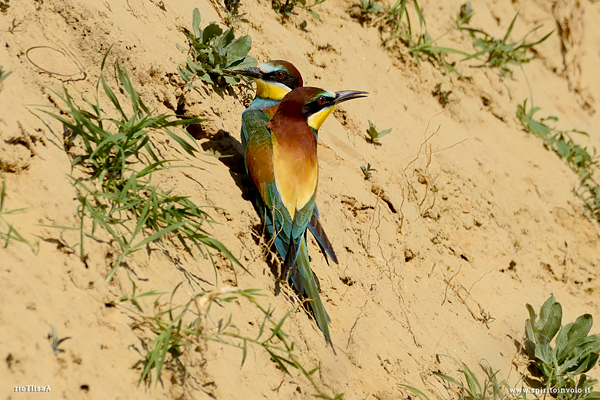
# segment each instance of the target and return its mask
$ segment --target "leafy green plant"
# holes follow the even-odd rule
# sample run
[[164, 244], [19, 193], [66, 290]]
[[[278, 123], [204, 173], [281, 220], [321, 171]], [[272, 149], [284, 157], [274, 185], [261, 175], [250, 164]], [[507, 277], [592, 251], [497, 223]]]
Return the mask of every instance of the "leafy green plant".
[[597, 164], [595, 148], [592, 155], [587, 151], [587, 147], [581, 147], [574, 142], [571, 137], [572, 134], [579, 134], [589, 136], [589, 134], [583, 131], [575, 129], [564, 131], [559, 130], [552, 126], [548, 125], [547, 121], [558, 122], [557, 116], [551, 116], [537, 120], [533, 116], [541, 109], [538, 107], [532, 107], [527, 111], [527, 99], [523, 104], [517, 106], [517, 117], [527, 132], [532, 133], [544, 140], [545, 145], [556, 153], [560, 157], [564, 159], [575, 172], [579, 173], [588, 169]]
[[[80, 225], [80, 257], [85, 258], [84, 238], [88, 237], [95, 238], [95, 230], [101, 228], [109, 234], [122, 251], [107, 276], [107, 281], [111, 280], [124, 258], [167, 235], [178, 240], [189, 254], [193, 256], [192, 248], [196, 248], [204, 257], [212, 257], [206, 248], [211, 248], [221, 252], [234, 264], [243, 267], [224, 245], [209, 236], [204, 227], [205, 222], [212, 222], [210, 216], [186, 197], [173, 195], [171, 190], [161, 191], [152, 184], [152, 173], [174, 167], [169, 160], [159, 160], [150, 145], [153, 133], [162, 132], [179, 144], [183, 150], [193, 156], [197, 150], [193, 138], [186, 132], [175, 133], [169, 129], [198, 122], [199, 119], [166, 114], [154, 115], [144, 104], [135, 90], [127, 73], [116, 63], [116, 74], [131, 104], [133, 114], [127, 115], [102, 72], [97, 86], [101, 84], [119, 118], [109, 118], [101, 106], [97, 95], [94, 103], [84, 99], [91, 111], [80, 109], [65, 87], [63, 96], [57, 95], [68, 106], [60, 111], [67, 117], [50, 112], [46, 113], [62, 122], [70, 133], [65, 139], [65, 146], [73, 158], [72, 165], [81, 167], [88, 177], [71, 179], [78, 192]], [[80, 140], [82, 144], [72, 153], [72, 148], [76, 147], [72, 140]], [[87, 229], [85, 222], [88, 218], [92, 222], [91, 231]], [[106, 55], [101, 66], [103, 71]]]
[[545, 41], [554, 31], [550, 32], [537, 41], [531, 42], [527, 42], [528, 37], [542, 27], [541, 25], [534, 28], [516, 43], [510, 43], [509, 39], [518, 16], [518, 12], [511, 22], [507, 31], [502, 39], [495, 38], [481, 29], [476, 29], [465, 26], [468, 22], [471, 16], [461, 18], [459, 14], [457, 21], [458, 29], [468, 32], [471, 37], [474, 41], [473, 45], [477, 50], [474, 54], [470, 55], [462, 60], [479, 59], [480, 57], [487, 56], [483, 63], [478, 67], [492, 67], [499, 68], [503, 75], [512, 75], [512, 72], [508, 66], [510, 64], [521, 66], [522, 64], [527, 63], [535, 58], [535, 55], [529, 55], [529, 51], [535, 46]]
[[39, 251], [39, 241], [32, 243], [23, 237], [16, 229], [16, 228], [5, 219], [5, 216], [13, 215], [25, 212], [25, 208], [12, 209], [8, 210], [5, 209], [6, 191], [6, 178], [3, 176], [2, 186], [0, 188], [0, 240], [6, 249], [12, 240], [28, 245], [35, 254]]
[[317, 0], [311, 5], [307, 5], [306, 0], [272, 0], [272, 8], [279, 14], [284, 18], [288, 18], [292, 15], [295, 8], [298, 7], [303, 9], [312, 15], [316, 19], [320, 20], [320, 15], [311, 8], [324, 2], [326, 0]]
[[372, 168], [370, 163], [368, 163], [367, 166], [362, 166], [360, 167], [363, 173], [364, 177], [365, 180], [369, 180], [371, 178], [373, 170], [374, 171], [376, 171], [376, 169]]
[[[138, 320], [136, 327], [150, 329], [156, 338], [150, 342], [145, 341], [147, 350], [140, 382], [154, 380], [156, 385], [160, 380], [163, 367], [180, 358], [191, 345], [198, 345], [207, 340], [238, 348], [242, 351], [241, 366], [246, 361], [249, 344], [266, 352], [282, 371], [289, 375], [295, 370], [305, 377], [317, 391], [316, 397], [327, 399], [341, 399], [343, 395], [338, 395], [333, 398], [323, 393], [313, 377], [318, 368], [307, 370], [301, 363], [294, 351], [294, 344], [283, 330], [283, 325], [289, 314], [278, 321], [273, 318], [274, 309], [262, 307], [257, 298], [261, 295], [258, 289], [243, 289], [227, 287], [208, 292], [201, 292], [193, 295], [187, 303], [178, 307], [173, 305], [173, 298], [181, 284], [176, 287], [172, 293], [168, 305], [161, 305], [159, 299], [162, 294], [154, 291], [136, 295], [136, 287], [133, 283], [133, 293], [122, 297], [120, 301], [129, 301], [134, 305]], [[218, 302], [222, 306], [242, 298], [250, 302], [264, 318], [253, 335], [242, 333], [232, 320], [232, 315], [225, 321], [221, 320], [215, 328], [210, 329], [208, 322], [212, 304]], [[138, 299], [150, 296], [158, 297], [154, 303], [154, 315], [150, 317], [146, 315]]]
[[[529, 370], [534, 376], [522, 376], [522, 382], [533, 386], [510, 387], [505, 380], [501, 379], [488, 362], [484, 361], [479, 363], [484, 375], [483, 380], [478, 379], [474, 372], [463, 362], [446, 356], [459, 366], [458, 371], [462, 376], [458, 379], [438, 371], [432, 372], [455, 392], [457, 396], [451, 396], [460, 400], [526, 400], [529, 393], [536, 399], [556, 398], [560, 400], [600, 400], [600, 392], [592, 392], [593, 387], [599, 381], [587, 377], [585, 373], [596, 365], [600, 354], [600, 335], [588, 335], [592, 326], [592, 316], [588, 314], [578, 317], [576, 321], [561, 327], [562, 313], [562, 306], [552, 296], [541, 306], [539, 320], [531, 305], [526, 304], [530, 317], [526, 320], [525, 327], [526, 336], [524, 349], [531, 362]], [[408, 385], [400, 384], [401, 388], [415, 395], [421, 400], [429, 400], [428, 396], [420, 390]], [[554, 348], [550, 345], [554, 339]], [[533, 378], [539, 376], [539, 381]]]
[[584, 202], [585, 206], [591, 214], [596, 220], [600, 221], [600, 186], [594, 178], [594, 174], [598, 172], [598, 161], [595, 148], [592, 151], [592, 155], [588, 152], [587, 147], [576, 144], [572, 137], [573, 133], [588, 136], [586, 132], [574, 129], [565, 131], [559, 130], [548, 124], [548, 121], [554, 122], [558, 122], [558, 118], [554, 116], [543, 118], [537, 120], [533, 117], [540, 109], [536, 107], [527, 108], [527, 103], [526, 99], [522, 105], [518, 105], [516, 115], [525, 130], [530, 133], [534, 134], [544, 141], [545, 146], [553, 151], [566, 162], [569, 167], [579, 176], [580, 185], [576, 192]]
[[379, 140], [380, 139], [384, 136], [390, 133], [391, 133], [392, 128], [387, 129], [380, 131], [378, 131], [370, 120], [368, 120], [369, 126], [369, 127], [366, 131], [368, 136], [367, 141], [374, 144], [380, 145]]
[[232, 87], [242, 81], [240, 76], [232, 73], [228, 69], [249, 66], [254, 66], [258, 63], [255, 58], [248, 56], [252, 43], [251, 37], [247, 35], [235, 39], [234, 28], [231, 28], [224, 32], [216, 23], [212, 22], [202, 30], [200, 26], [201, 18], [199, 10], [195, 8], [193, 12], [192, 30], [182, 27], [181, 30], [188, 40], [189, 49], [179, 48], [183, 51], [188, 51], [187, 63], [184, 68], [178, 67], [178, 72], [189, 88], [194, 88], [193, 83], [196, 77], [207, 84], [211, 85], [215, 91], [220, 94], [224, 92], [234, 96]]
[[[561, 327], [562, 313], [562, 306], [551, 296], [541, 307], [539, 319], [531, 305], [526, 305], [530, 316], [525, 325], [526, 336], [525, 345], [526, 352], [532, 362], [532, 367], [540, 372], [543, 385], [560, 399], [600, 398], [600, 392], [590, 393], [591, 389], [599, 380], [587, 378], [585, 373], [592, 369], [597, 363], [600, 353], [600, 335], [594, 335], [588, 336], [594, 320], [590, 314], [582, 315], [574, 322]], [[554, 338], [554, 349], [550, 344]]]

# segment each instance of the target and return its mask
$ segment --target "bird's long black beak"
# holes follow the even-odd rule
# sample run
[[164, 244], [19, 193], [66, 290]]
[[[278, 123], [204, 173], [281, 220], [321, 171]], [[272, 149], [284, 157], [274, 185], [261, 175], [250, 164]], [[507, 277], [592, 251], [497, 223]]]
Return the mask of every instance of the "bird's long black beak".
[[230, 71], [231, 73], [238, 74], [249, 77], [254, 78], [261, 79], [263, 78], [263, 74], [258, 67], [243, 67], [245, 68], [231, 69]]
[[338, 104], [342, 102], [357, 98], [365, 97], [370, 93], [362, 91], [346, 90], [348, 91], [342, 91], [336, 92], [336, 97], [334, 101], [334, 104]]

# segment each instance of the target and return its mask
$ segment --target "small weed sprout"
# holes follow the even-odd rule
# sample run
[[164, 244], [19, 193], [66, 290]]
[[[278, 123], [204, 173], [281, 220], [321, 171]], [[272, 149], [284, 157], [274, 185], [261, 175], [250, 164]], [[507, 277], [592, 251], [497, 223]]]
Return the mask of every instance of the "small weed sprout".
[[442, 83], [438, 83], [432, 93], [433, 96], [438, 98], [438, 101], [440, 105], [445, 108], [450, 102], [450, 98], [449, 97], [452, 92], [451, 90], [447, 91], [442, 90]]
[[455, 27], [459, 29], [470, 23], [470, 21], [474, 14], [474, 12], [470, 1], [468, 1], [462, 5], [458, 14], [455, 20]]
[[233, 96], [233, 86], [245, 81], [239, 76], [232, 74], [228, 69], [249, 66], [254, 66], [258, 63], [255, 58], [248, 56], [252, 43], [251, 37], [247, 35], [235, 39], [234, 28], [231, 28], [224, 32], [216, 23], [212, 22], [202, 30], [200, 26], [201, 18], [199, 10], [195, 8], [193, 12], [192, 32], [184, 27], [180, 28], [188, 41], [189, 48], [185, 49], [179, 46], [180, 50], [189, 52], [185, 68], [178, 67], [179, 74], [189, 89], [196, 87], [192, 84], [196, 78], [212, 86], [214, 91], [220, 94], [226, 93]]
[[303, 9], [312, 15], [315, 19], [320, 20], [320, 15], [311, 8], [314, 7], [324, 2], [326, 0], [315, 0], [314, 4], [308, 6], [306, 0], [272, 0], [272, 8], [279, 14], [284, 18], [288, 18], [292, 15], [295, 8], [298, 7]]
[[6, 216], [13, 215], [25, 212], [25, 208], [5, 210], [6, 190], [6, 178], [3, 176], [2, 184], [0, 188], [0, 240], [6, 249], [12, 240], [28, 245], [35, 254], [37, 254], [39, 250], [39, 240], [32, 243], [23, 237], [16, 229], [16, 228], [5, 219]]
[[368, 119], [369, 127], [366, 131], [368, 136], [367, 139], [368, 142], [378, 145], [380, 145], [379, 140], [380, 139], [390, 133], [391, 133], [392, 128], [386, 129], [378, 132], [372, 122]]
[[571, 137], [572, 133], [590, 136], [586, 132], [576, 129], [565, 131], [558, 130], [554, 127], [550, 126], [546, 121], [558, 122], [558, 117], [552, 116], [535, 120], [534, 115], [541, 109], [538, 107], [532, 107], [527, 111], [527, 99], [523, 104], [517, 106], [517, 117], [526, 131], [535, 135], [544, 140], [546, 147], [554, 151], [560, 157], [564, 159], [575, 172], [579, 173], [592, 167], [598, 163], [595, 159], [595, 149], [593, 155], [589, 154], [586, 147], [581, 147], [575, 144]]
[[1, 85], [2, 85], [3, 81], [7, 79], [12, 73], [12, 71], [4, 71], [2, 66], [0, 66], [0, 85]]
[[376, 171], [376, 169], [372, 168], [370, 163], [368, 163], [367, 166], [362, 166], [360, 167], [363, 173], [364, 177], [365, 180], [369, 180], [371, 178], [373, 170], [374, 171]]
[[0, 12], [5, 13], [6, 13], [8, 9], [10, 6], [10, 0], [0, 0]]
[[53, 352], [57, 357], [59, 354], [64, 352], [64, 350], [59, 348], [59, 345], [63, 342], [72, 338], [70, 337], [59, 338], [56, 331], [54, 327], [52, 325], [51, 329], [51, 333], [48, 336], [48, 340], [50, 341]]
[[376, 14], [381, 10], [383, 9], [383, 5], [380, 3], [374, 0], [360, 0], [361, 11], [366, 15], [369, 14]]
[[361, 24], [370, 23], [379, 16], [384, 6], [379, 2], [375, 0], [360, 0], [360, 5], [354, 5], [349, 9], [350, 15], [354, 18], [358, 19]]
[[[224, 0], [224, 7], [228, 14], [223, 18], [225, 24], [230, 27], [238, 27], [242, 23], [247, 23], [250, 21], [245, 18], [245, 13], [240, 14], [239, 9], [241, 4], [241, 0]], [[216, 0], [219, 2], [220, 4], [220, 0]]]
[[480, 320], [489, 330], [489, 324], [495, 320], [495, 319], [491, 314], [491, 313], [480, 306], [479, 311], [481, 316]]

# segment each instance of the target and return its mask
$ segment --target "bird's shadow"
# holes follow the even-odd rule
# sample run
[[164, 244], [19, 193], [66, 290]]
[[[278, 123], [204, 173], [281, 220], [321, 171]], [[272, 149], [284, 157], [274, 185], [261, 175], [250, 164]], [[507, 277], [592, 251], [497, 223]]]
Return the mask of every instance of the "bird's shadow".
[[[199, 124], [188, 126], [188, 133], [198, 140], [203, 139], [208, 139], [200, 145], [204, 151], [217, 155], [217, 160], [225, 165], [229, 170], [230, 175], [236, 185], [240, 189], [243, 200], [250, 201], [258, 216], [262, 211], [258, 209], [256, 199], [259, 194], [251, 177], [247, 174], [243, 152], [243, 145], [228, 132], [221, 129], [212, 135], [203, 130]], [[259, 237], [263, 237], [267, 243], [271, 244], [269, 247], [271, 251], [277, 254], [275, 247], [269, 237], [264, 231], [262, 223], [251, 227], [255, 238], [256, 243], [260, 245], [260, 241]], [[275, 277], [279, 277], [279, 265], [275, 259], [266, 255], [264, 259]], [[280, 291], [280, 279], [277, 278], [275, 282], [275, 295], [278, 295]]]
[[188, 126], [188, 133], [197, 140], [208, 139], [201, 144], [202, 150], [216, 155], [218, 161], [222, 163], [229, 169], [230, 175], [241, 192], [244, 199], [250, 202], [253, 189], [255, 191], [253, 182], [246, 172], [242, 144], [235, 139], [229, 132], [220, 129], [214, 135], [207, 132], [198, 124]]

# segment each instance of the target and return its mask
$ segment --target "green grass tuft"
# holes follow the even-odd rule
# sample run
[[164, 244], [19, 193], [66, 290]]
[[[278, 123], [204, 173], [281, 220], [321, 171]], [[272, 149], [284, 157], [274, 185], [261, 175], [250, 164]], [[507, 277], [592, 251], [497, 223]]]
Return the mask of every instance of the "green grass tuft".
[[[194, 295], [182, 306], [173, 306], [173, 299], [181, 284], [174, 289], [167, 305], [161, 305], [159, 300], [162, 293], [152, 291], [136, 295], [136, 287], [132, 280], [133, 288], [132, 293], [121, 297], [120, 302], [131, 302], [136, 309], [132, 310], [137, 316], [136, 327], [150, 330], [156, 338], [150, 341], [144, 341], [147, 352], [144, 362], [144, 368], [140, 377], [140, 382], [159, 384], [163, 369], [177, 362], [191, 346], [201, 345], [207, 341], [211, 341], [241, 349], [241, 366], [247, 358], [249, 346], [265, 351], [276, 365], [289, 376], [295, 371], [305, 377], [317, 392], [316, 397], [327, 399], [341, 399], [342, 395], [331, 397], [323, 393], [313, 377], [318, 368], [309, 370], [303, 366], [295, 352], [295, 346], [283, 329], [283, 325], [288, 317], [289, 313], [280, 320], [273, 319], [274, 309], [262, 307], [257, 298], [261, 295], [259, 289], [243, 289], [227, 287], [206, 292], [200, 292]], [[242, 299], [249, 301], [264, 318], [253, 333], [243, 333], [233, 322], [231, 314], [225, 322], [222, 318], [214, 328], [209, 328], [211, 306], [217, 302], [223, 308], [228, 303], [236, 302]], [[154, 304], [154, 316], [148, 317], [137, 299], [149, 296], [156, 297]]]
[[[181, 243], [187, 252], [193, 256], [192, 248], [196, 248], [204, 257], [212, 257], [205, 249], [210, 248], [220, 251], [234, 264], [243, 267], [224, 245], [210, 236], [205, 229], [205, 223], [213, 222], [209, 215], [185, 196], [172, 195], [172, 190], [162, 190], [152, 184], [152, 173], [175, 167], [170, 160], [160, 160], [151, 147], [153, 135], [160, 132], [172, 139], [188, 154], [193, 155], [198, 151], [194, 139], [186, 132], [180, 129], [176, 132], [171, 129], [203, 121], [196, 118], [165, 114], [155, 115], [145, 106], [133, 86], [127, 71], [121, 68], [117, 62], [115, 66], [117, 77], [131, 105], [131, 114], [125, 111], [102, 73], [99, 82], [118, 117], [112, 118], [107, 116], [100, 105], [98, 95], [93, 103], [84, 99], [89, 111], [78, 107], [66, 88], [60, 98], [67, 106], [60, 111], [68, 118], [49, 112], [47, 113], [62, 122], [69, 133], [65, 139], [65, 146], [72, 158], [72, 163], [87, 174], [84, 178], [71, 177], [78, 193], [80, 225], [80, 255], [83, 259], [86, 253], [84, 247], [85, 237], [95, 238], [95, 230], [100, 228], [109, 233], [121, 251], [106, 279], [110, 281], [118, 268], [126, 257], [167, 236]], [[86, 229], [85, 220], [91, 221], [91, 230]], [[79, 140], [82, 145], [76, 146], [72, 140]]]
[[527, 42], [528, 37], [542, 27], [541, 25], [534, 28], [516, 43], [510, 43], [509, 40], [518, 16], [518, 12], [514, 17], [503, 38], [498, 39], [480, 29], [471, 28], [467, 26], [472, 15], [474, 14], [472, 10], [463, 10], [461, 7], [461, 12], [457, 18], [456, 23], [457, 28], [462, 31], [466, 31], [474, 41], [473, 45], [477, 51], [462, 60], [479, 59], [482, 57], [487, 57], [478, 67], [486, 67], [499, 68], [502, 75], [513, 75], [508, 65], [513, 64], [519, 66], [529, 62], [535, 58], [535, 54], [530, 54], [530, 50], [535, 46], [545, 41], [554, 31], [550, 32], [537, 41]]
[[[397, 42], [401, 43], [403, 47], [399, 53], [400, 58], [405, 54], [411, 54], [418, 63], [424, 59], [448, 72], [456, 74], [461, 80], [465, 78], [456, 68], [456, 62], [449, 62], [447, 56], [452, 55], [464, 56], [460, 61], [464, 61], [486, 57], [482, 64], [476, 67], [486, 67], [499, 68], [502, 74], [512, 74], [508, 64], [522, 65], [532, 60], [535, 56], [530, 54], [531, 49], [538, 44], [542, 43], [551, 35], [553, 31], [536, 41], [527, 42], [529, 35], [538, 30], [542, 26], [535, 27], [517, 43], [510, 43], [509, 39], [515, 24], [518, 14], [514, 18], [506, 33], [502, 39], [496, 39], [481, 29], [472, 28], [468, 26], [474, 12], [469, 1], [463, 4], [451, 28], [439, 36], [434, 38], [428, 32], [425, 18], [417, 0], [410, 2], [406, 0], [397, 0], [393, 5], [385, 7], [373, 0], [360, 0], [358, 14], [350, 7], [349, 12], [363, 24], [367, 23], [378, 28], [380, 32], [383, 44], [387, 49], [395, 51]], [[476, 50], [473, 54], [453, 48], [438, 45], [441, 39], [454, 30], [468, 32], [472, 39]], [[411, 14], [418, 19], [418, 27], [411, 18]]]

